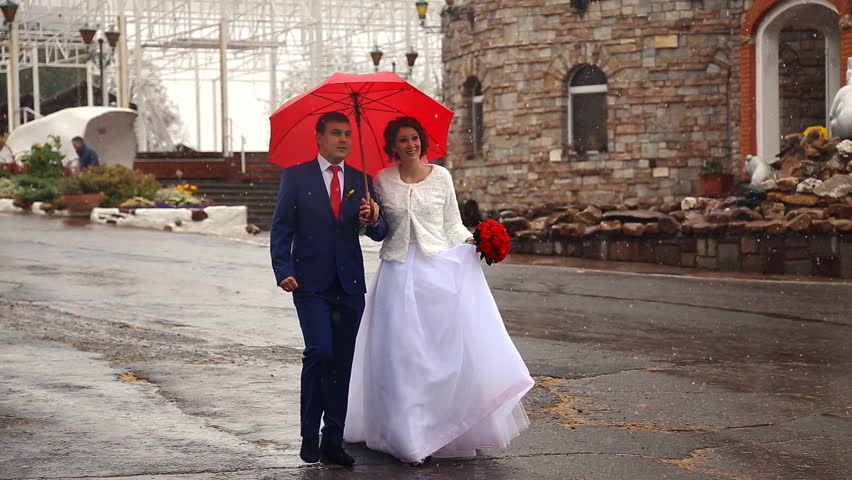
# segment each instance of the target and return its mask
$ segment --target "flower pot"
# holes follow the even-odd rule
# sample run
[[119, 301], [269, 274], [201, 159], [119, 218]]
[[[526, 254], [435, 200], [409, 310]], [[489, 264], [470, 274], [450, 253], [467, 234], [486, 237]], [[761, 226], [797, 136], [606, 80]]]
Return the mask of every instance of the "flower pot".
[[104, 200], [106, 196], [101, 192], [96, 193], [78, 194], [62, 194], [62, 201], [72, 217], [89, 217], [92, 209], [99, 206]]
[[711, 175], [704, 175], [700, 176], [700, 194], [706, 196], [724, 196], [730, 193], [733, 187], [734, 179], [733, 175], [729, 174], [713, 174]]

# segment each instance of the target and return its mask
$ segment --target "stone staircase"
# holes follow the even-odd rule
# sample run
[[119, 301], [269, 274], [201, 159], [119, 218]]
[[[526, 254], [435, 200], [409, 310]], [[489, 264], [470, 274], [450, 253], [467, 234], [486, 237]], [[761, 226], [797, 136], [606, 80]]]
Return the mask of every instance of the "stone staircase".
[[257, 226], [267, 232], [270, 227], [277, 197], [278, 187], [278, 182], [260, 183], [226, 182], [218, 180], [187, 179], [183, 181], [198, 186], [197, 196], [210, 199], [217, 205], [245, 205], [248, 209], [248, 222]]

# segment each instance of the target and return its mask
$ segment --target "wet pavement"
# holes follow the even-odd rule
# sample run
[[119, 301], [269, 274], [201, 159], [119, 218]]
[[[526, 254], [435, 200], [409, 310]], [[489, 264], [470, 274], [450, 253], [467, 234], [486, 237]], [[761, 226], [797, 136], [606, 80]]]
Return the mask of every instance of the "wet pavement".
[[[513, 256], [508, 263], [484, 268], [505, 321], [538, 384], [524, 400], [532, 425], [505, 450], [484, 449], [476, 459], [431, 463], [416, 469], [358, 445], [348, 447], [360, 463], [352, 470], [302, 464], [298, 458], [298, 381], [301, 340], [291, 299], [276, 289], [268, 263], [267, 236], [241, 240], [92, 225], [71, 225], [59, 220], [3, 214], [0, 225], [0, 479], [61, 478], [246, 479], [520, 479], [849, 480], [852, 459], [852, 283], [738, 276], [663, 267]], [[365, 242], [368, 276], [378, 265], [376, 244]]]

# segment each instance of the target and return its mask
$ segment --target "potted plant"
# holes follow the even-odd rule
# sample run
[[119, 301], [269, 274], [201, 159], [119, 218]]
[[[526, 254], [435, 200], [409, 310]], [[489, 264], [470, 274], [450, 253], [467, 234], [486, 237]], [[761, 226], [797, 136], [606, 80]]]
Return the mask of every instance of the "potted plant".
[[707, 196], [721, 196], [726, 195], [732, 190], [734, 182], [734, 176], [729, 172], [720, 158], [712, 158], [705, 161], [701, 169], [700, 178], [700, 194]]
[[89, 176], [84, 174], [77, 175], [63, 178], [60, 183], [61, 199], [62, 203], [69, 212], [71, 216], [80, 217], [88, 217], [92, 209], [101, 205], [104, 200], [105, 196], [99, 189]]

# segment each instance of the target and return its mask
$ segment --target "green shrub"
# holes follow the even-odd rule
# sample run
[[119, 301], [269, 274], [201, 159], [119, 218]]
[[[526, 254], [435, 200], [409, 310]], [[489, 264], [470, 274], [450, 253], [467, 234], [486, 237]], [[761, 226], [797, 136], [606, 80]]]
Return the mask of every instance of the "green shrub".
[[141, 197], [151, 198], [160, 187], [160, 185], [152, 174], [147, 174], [118, 165], [109, 166], [101, 165], [102, 166], [91, 167], [87, 170], [76, 175], [76, 180], [70, 184], [69, 188], [87, 189], [90, 193], [101, 192], [105, 193], [104, 207], [116, 207], [130, 198]]
[[0, 198], [13, 198], [16, 193], [16, 186], [15, 182], [8, 178], [0, 178]]
[[197, 204], [201, 203], [200, 199], [183, 189], [176, 187], [164, 188], [158, 190], [153, 197], [155, 201], [163, 202], [178, 207], [182, 207], [187, 204]]
[[14, 177], [15, 187], [14, 195], [28, 202], [34, 202], [38, 201], [45, 202], [54, 202], [60, 195], [59, 183], [57, 178], [42, 178], [30, 175], [20, 175]]
[[61, 193], [66, 194], [81, 194], [96, 193], [100, 192], [100, 186], [90, 175], [86, 175], [87, 171], [73, 176], [60, 179], [59, 184]]
[[40, 178], [58, 178], [63, 174], [64, 168], [62, 161], [65, 156], [59, 150], [61, 146], [60, 137], [51, 135], [49, 141], [43, 144], [34, 144], [29, 152], [21, 157], [21, 161], [28, 166], [28, 175]]

